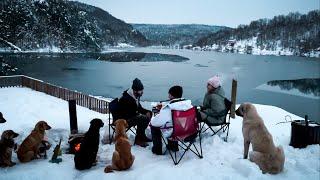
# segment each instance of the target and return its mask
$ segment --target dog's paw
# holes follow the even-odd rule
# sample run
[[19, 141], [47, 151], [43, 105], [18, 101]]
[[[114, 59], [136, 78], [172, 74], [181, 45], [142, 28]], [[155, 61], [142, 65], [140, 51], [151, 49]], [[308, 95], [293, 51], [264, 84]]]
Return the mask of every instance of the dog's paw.
[[9, 166], [11, 167], [17, 164], [15, 162], [11, 162], [11, 164]]
[[108, 166], [104, 169], [105, 174], [106, 173], [110, 173], [113, 172], [112, 166], [110, 165]]

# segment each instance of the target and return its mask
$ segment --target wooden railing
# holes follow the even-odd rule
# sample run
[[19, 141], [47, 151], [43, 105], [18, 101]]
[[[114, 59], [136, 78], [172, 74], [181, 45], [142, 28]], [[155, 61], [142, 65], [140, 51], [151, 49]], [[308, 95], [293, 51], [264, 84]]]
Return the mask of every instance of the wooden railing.
[[70, 100], [76, 100], [76, 104], [80, 106], [88, 108], [91, 110], [101, 113], [105, 114], [108, 113], [108, 101], [102, 100], [92, 96], [84, 94], [80, 92], [74, 91], [61, 87], [50, 84], [43, 81], [26, 76], [22, 75], [18, 75], [16, 76], [0, 76], [0, 88], [9, 87], [26, 87], [35, 90], [67, 101]]

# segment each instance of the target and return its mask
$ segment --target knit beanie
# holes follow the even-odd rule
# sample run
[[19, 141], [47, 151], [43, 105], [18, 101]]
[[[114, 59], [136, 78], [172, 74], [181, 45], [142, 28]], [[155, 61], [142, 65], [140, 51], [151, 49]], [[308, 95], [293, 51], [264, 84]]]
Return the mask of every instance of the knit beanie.
[[221, 86], [221, 84], [220, 77], [217, 75], [214, 76], [209, 79], [208, 79], [207, 83], [214, 87], [215, 88], [219, 88], [217, 87]]
[[132, 88], [134, 91], [140, 91], [144, 89], [144, 87], [141, 81], [137, 78], [136, 77], [133, 81]]

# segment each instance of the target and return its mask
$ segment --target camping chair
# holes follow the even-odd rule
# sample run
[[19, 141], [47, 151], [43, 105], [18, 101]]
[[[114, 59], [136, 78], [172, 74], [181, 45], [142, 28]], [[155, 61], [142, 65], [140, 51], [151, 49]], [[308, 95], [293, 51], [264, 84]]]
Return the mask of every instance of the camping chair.
[[[173, 130], [172, 134], [168, 139], [172, 141], [176, 141], [178, 142], [178, 146], [183, 149], [182, 155], [179, 157], [177, 157], [177, 151], [171, 152], [172, 151], [168, 148], [168, 144], [162, 134], [162, 139], [164, 142], [175, 165], [177, 165], [181, 160], [184, 156], [187, 151], [189, 150], [199, 157], [199, 158], [203, 158], [202, 153], [201, 139], [201, 135], [198, 126], [198, 122], [196, 116], [196, 108], [194, 107], [186, 111], [182, 111], [172, 110]], [[200, 144], [200, 153], [195, 145], [195, 141], [198, 136], [199, 136]], [[194, 147], [194, 150], [190, 148]]]
[[[213, 124], [206, 122], [200, 122], [200, 129], [201, 133], [203, 133], [209, 129], [213, 132], [212, 136], [216, 134], [220, 131], [222, 130], [223, 132], [227, 131], [227, 134], [224, 140], [227, 142], [227, 140], [229, 132], [230, 118], [235, 118], [235, 109], [237, 89], [237, 82], [234, 78], [232, 81], [231, 97], [231, 101], [226, 98], [224, 98], [224, 101], [226, 109], [222, 114], [223, 115], [219, 116], [224, 118], [224, 121], [221, 123], [217, 123]], [[211, 128], [216, 126], [220, 126], [221, 127], [217, 130], [213, 130], [215, 129]], [[209, 127], [204, 130], [203, 129], [206, 124], [207, 127]]]
[[[213, 136], [222, 130], [224, 132], [222, 133], [227, 132], [227, 134], [224, 140], [227, 141], [228, 136], [229, 132], [230, 118], [232, 102], [230, 101], [226, 98], [224, 98], [224, 101], [226, 109], [223, 111], [221, 115], [216, 118], [221, 118], [221, 116], [224, 120], [223, 122], [219, 123], [218, 123], [200, 122], [200, 132], [203, 133], [207, 131], [209, 129], [211, 130], [213, 134], [211, 135]], [[215, 130], [212, 128], [216, 126], [220, 126], [221, 127], [217, 130]], [[204, 127], [207, 126], [207, 127], [205, 130]]]
[[[119, 119], [117, 113], [119, 109], [118, 103], [120, 99], [116, 98], [110, 102], [108, 107], [109, 111], [109, 141], [111, 145], [112, 141], [112, 140], [115, 133], [115, 124], [114, 124], [117, 119]], [[130, 131], [136, 135], [136, 128], [135, 126], [131, 126], [126, 129], [126, 132], [130, 130]], [[113, 130], [112, 135], [111, 133], [111, 129]], [[112, 120], [111, 122], [111, 117], [112, 115]], [[110, 115], [111, 113], [111, 116]]]

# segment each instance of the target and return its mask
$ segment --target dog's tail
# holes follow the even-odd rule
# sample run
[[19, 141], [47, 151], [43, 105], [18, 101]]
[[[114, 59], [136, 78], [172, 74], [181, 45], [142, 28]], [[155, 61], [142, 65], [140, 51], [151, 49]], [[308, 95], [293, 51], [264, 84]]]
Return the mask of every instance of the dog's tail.
[[109, 173], [114, 172], [113, 169], [112, 165], [108, 165], [104, 170], [105, 173]]

